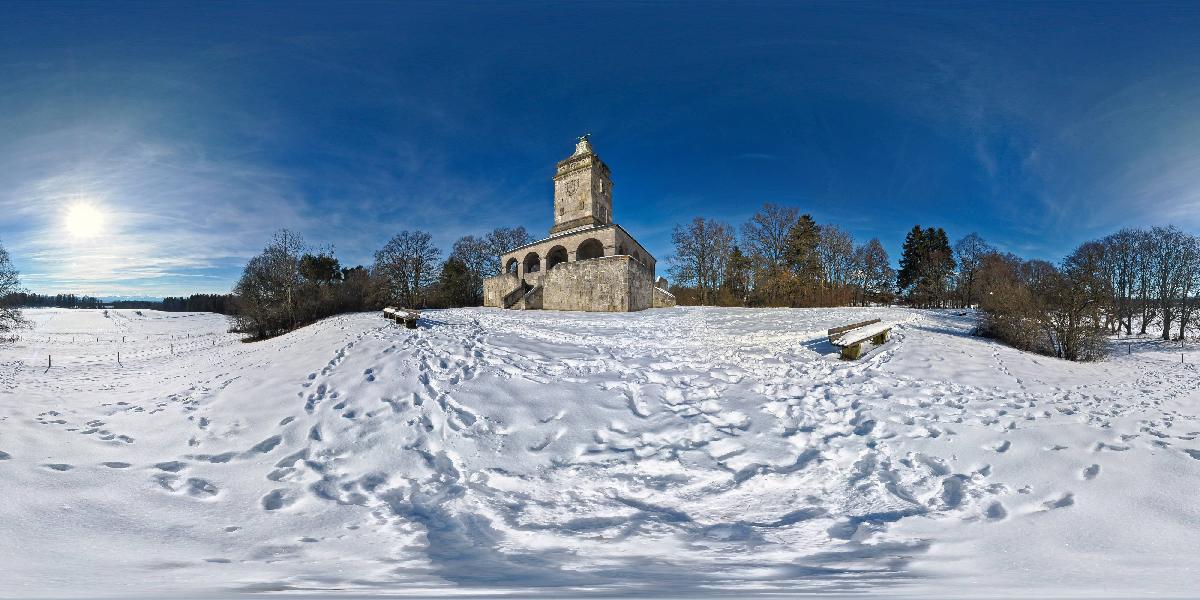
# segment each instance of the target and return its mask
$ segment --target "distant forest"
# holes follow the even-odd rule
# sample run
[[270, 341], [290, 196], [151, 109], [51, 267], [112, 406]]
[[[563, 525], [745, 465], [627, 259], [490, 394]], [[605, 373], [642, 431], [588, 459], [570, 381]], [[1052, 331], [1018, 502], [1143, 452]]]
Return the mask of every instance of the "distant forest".
[[71, 294], [46, 295], [22, 292], [14, 292], [3, 296], [2, 305], [26, 308], [115, 308], [157, 310], [171, 312], [210, 312], [229, 315], [236, 312], [234, 296], [230, 294], [196, 294], [186, 297], [167, 297], [160, 301], [144, 300], [132, 300], [104, 301], [96, 297]]

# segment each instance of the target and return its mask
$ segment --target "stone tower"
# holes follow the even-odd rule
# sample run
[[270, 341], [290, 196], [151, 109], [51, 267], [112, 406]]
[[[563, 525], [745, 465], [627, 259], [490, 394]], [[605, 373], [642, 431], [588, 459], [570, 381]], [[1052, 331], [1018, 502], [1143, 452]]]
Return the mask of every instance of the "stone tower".
[[584, 226], [604, 226], [612, 223], [612, 182], [609, 168], [593, 151], [587, 135], [580, 138], [572, 155], [558, 163], [554, 180], [554, 224], [550, 231], [550, 235]]

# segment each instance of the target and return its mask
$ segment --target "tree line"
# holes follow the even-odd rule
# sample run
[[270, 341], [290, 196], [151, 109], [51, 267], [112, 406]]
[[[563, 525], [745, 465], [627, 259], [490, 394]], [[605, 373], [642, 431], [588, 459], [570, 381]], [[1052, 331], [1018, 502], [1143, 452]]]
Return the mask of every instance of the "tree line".
[[1173, 226], [1144, 229], [1124, 229], [1107, 237], [1083, 243], [1057, 265], [1041, 260], [1023, 260], [1015, 255], [990, 252], [982, 255], [974, 272], [974, 288], [983, 314], [981, 331], [1019, 348], [1073, 360], [1097, 360], [1104, 355], [1107, 338], [1112, 335], [1154, 334], [1163, 340], [1184, 339], [1190, 331], [1199, 329], [1195, 313], [1200, 304], [1200, 237], [1186, 233]]
[[331, 248], [311, 249], [299, 234], [285, 229], [277, 232], [261, 253], [249, 260], [234, 289], [234, 329], [258, 340], [275, 336], [335, 314], [378, 309], [391, 305], [413, 308], [442, 308], [481, 305], [483, 297], [483, 280], [501, 272], [499, 254], [530, 242], [530, 237], [523, 227], [499, 228], [480, 236], [468, 235], [457, 240], [446, 260], [428, 232], [407, 229], [395, 235], [376, 251], [371, 266], [343, 267]]
[[5, 293], [3, 300], [6, 305], [25, 308], [57, 308], [90, 309], [101, 308], [158, 310], [169, 312], [209, 312], [221, 314], [231, 314], [235, 309], [233, 294], [195, 294], [185, 297], [167, 297], [160, 300], [119, 300], [105, 301], [92, 296], [68, 294], [45, 295], [21, 291]]
[[83, 295], [69, 294], [46, 295], [30, 293], [22, 291], [11, 291], [4, 295], [5, 303], [11, 306], [30, 308], [103, 308], [106, 304], [96, 297]]
[[672, 234], [675, 254], [668, 260], [673, 292], [680, 304], [761, 307], [805, 307], [857, 305], [894, 302], [898, 292], [889, 256], [877, 238], [858, 245], [847, 230], [832, 224], [818, 224], [809, 214], [800, 214], [799, 209], [767, 203], [738, 229], [720, 221], [698, 217], [688, 224], [676, 226]]

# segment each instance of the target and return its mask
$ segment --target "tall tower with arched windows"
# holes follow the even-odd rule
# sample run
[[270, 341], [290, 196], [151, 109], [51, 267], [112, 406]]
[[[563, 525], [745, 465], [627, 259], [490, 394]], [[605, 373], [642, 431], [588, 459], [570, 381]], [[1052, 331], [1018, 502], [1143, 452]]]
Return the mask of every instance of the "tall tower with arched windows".
[[550, 230], [550, 235], [585, 226], [604, 226], [612, 223], [612, 182], [609, 167], [594, 153], [587, 135], [580, 137], [573, 154], [557, 164], [554, 180], [554, 224]]
[[557, 163], [554, 179], [554, 224], [547, 238], [509, 249], [500, 255], [501, 273], [484, 280], [484, 306], [507, 308], [596, 311], [637, 311], [649, 308], [675, 306], [675, 299], [668, 291], [655, 286], [655, 258], [612, 218], [612, 183], [609, 169], [594, 152], [586, 135], [579, 138], [573, 155]]

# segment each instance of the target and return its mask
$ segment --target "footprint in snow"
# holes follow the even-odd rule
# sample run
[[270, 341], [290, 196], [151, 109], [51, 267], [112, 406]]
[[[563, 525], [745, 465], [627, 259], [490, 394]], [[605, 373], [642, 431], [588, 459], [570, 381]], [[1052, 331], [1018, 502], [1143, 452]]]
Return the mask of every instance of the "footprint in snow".
[[1082, 478], [1085, 480], [1091, 480], [1095, 478], [1099, 475], [1100, 471], [1100, 465], [1094, 464], [1082, 470]]
[[173, 473], [178, 472], [186, 468], [187, 464], [181, 461], [170, 461], [157, 463], [153, 466], [160, 470]]
[[1000, 453], [1006, 452], [1010, 449], [1011, 445], [1011, 441], [1006, 440], [992, 448], [995, 452]]
[[994, 501], [989, 504], [985, 510], [985, 515], [988, 520], [1001, 520], [1007, 517], [1008, 513], [1002, 503], [998, 501]]
[[2, 451], [0, 451], [0, 460], [9, 460], [11, 459], [11, 455], [9, 453]]
[[282, 442], [282, 435], [274, 435], [260, 442], [251, 448], [251, 451], [256, 453], [265, 454], [270, 452]]
[[1059, 498], [1045, 501], [1042, 505], [1044, 510], [1047, 511], [1072, 506], [1075, 502], [1073, 493], [1068, 492]]
[[192, 496], [204, 498], [216, 496], [219, 492], [219, 488], [208, 480], [197, 478], [190, 478], [186, 481], [187, 487], [187, 493]]
[[123, 469], [127, 468], [131, 466], [131, 464], [126, 462], [112, 461], [100, 463], [105, 467], [113, 469]]
[[73, 465], [62, 463], [53, 463], [49, 464], [44, 464], [41, 466], [57, 471], [63, 472], [73, 469]]
[[261, 499], [262, 507], [268, 511], [275, 511], [290, 505], [296, 500], [286, 489], [275, 489], [270, 492]]

